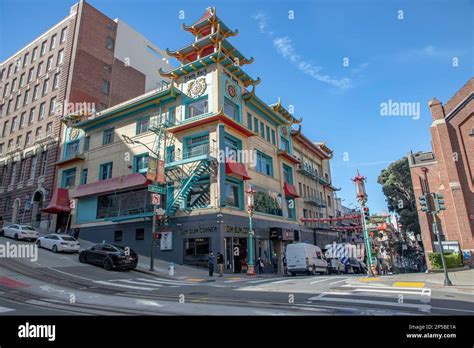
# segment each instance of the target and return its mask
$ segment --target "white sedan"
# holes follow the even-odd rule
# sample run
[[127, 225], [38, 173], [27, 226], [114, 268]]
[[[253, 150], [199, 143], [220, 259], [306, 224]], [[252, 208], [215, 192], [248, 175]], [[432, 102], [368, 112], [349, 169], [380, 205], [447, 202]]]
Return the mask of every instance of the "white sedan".
[[80, 243], [74, 238], [68, 235], [54, 234], [50, 234], [37, 239], [36, 244], [40, 247], [52, 250], [55, 253], [59, 251], [74, 252], [79, 252], [80, 247]]
[[39, 234], [35, 229], [28, 225], [12, 224], [8, 225], [3, 228], [4, 234], [5, 236], [10, 237], [16, 240], [36, 240], [39, 236]]

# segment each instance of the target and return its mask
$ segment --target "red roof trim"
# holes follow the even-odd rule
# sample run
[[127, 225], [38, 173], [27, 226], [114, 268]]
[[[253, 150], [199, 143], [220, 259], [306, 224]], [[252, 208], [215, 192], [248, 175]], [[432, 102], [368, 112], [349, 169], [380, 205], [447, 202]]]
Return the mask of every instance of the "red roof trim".
[[74, 191], [73, 196], [75, 198], [113, 192], [114, 191], [126, 189], [131, 188], [137, 188], [141, 186], [145, 186], [149, 185], [152, 181], [146, 179], [144, 175], [140, 173], [131, 174], [113, 178], [106, 180], [98, 181], [88, 184], [79, 185]]
[[323, 158], [324, 159], [331, 159], [331, 157], [314, 144], [302, 134], [301, 133], [293, 137], [297, 140], [297, 141], [308, 148], [315, 154]]
[[286, 182], [284, 184], [284, 191], [286, 196], [291, 196], [295, 198], [299, 198], [300, 196], [297, 191], [295, 186]]

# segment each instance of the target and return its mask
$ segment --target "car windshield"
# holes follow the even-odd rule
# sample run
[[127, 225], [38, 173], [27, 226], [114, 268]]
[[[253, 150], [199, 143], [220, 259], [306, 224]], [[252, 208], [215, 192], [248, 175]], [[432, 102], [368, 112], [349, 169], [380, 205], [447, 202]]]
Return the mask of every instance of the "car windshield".
[[62, 236], [61, 238], [66, 241], [76, 241], [73, 237], [67, 236]]
[[31, 231], [35, 231], [34, 228], [33, 228], [30, 226], [24, 226], [26, 225], [22, 226], [22, 229]]

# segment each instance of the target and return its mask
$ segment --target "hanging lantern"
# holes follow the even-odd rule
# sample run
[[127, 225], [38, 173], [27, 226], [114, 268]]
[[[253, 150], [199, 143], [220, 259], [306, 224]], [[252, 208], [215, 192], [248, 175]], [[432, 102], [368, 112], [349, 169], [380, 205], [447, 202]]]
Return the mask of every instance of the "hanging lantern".
[[365, 188], [365, 184], [366, 178], [360, 175], [358, 171], [357, 172], [357, 176], [353, 179], [351, 180], [355, 182], [356, 190], [356, 197], [359, 202], [365, 203], [367, 200], [367, 194]]

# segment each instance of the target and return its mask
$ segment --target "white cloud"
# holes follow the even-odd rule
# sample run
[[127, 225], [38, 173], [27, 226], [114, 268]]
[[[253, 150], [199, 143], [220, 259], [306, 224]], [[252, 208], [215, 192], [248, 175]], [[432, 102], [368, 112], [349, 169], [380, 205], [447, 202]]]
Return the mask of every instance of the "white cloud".
[[262, 12], [258, 12], [258, 13], [252, 16], [252, 19], [257, 20], [260, 33], [265, 34], [271, 36], [273, 36], [273, 32], [267, 30], [268, 26], [268, 18], [266, 14]]
[[460, 51], [445, 49], [441, 49], [433, 45], [428, 45], [421, 48], [416, 49], [412, 49], [399, 53], [398, 56], [400, 59], [405, 60], [428, 58], [449, 58], [453, 57], [458, 56], [464, 52]]

